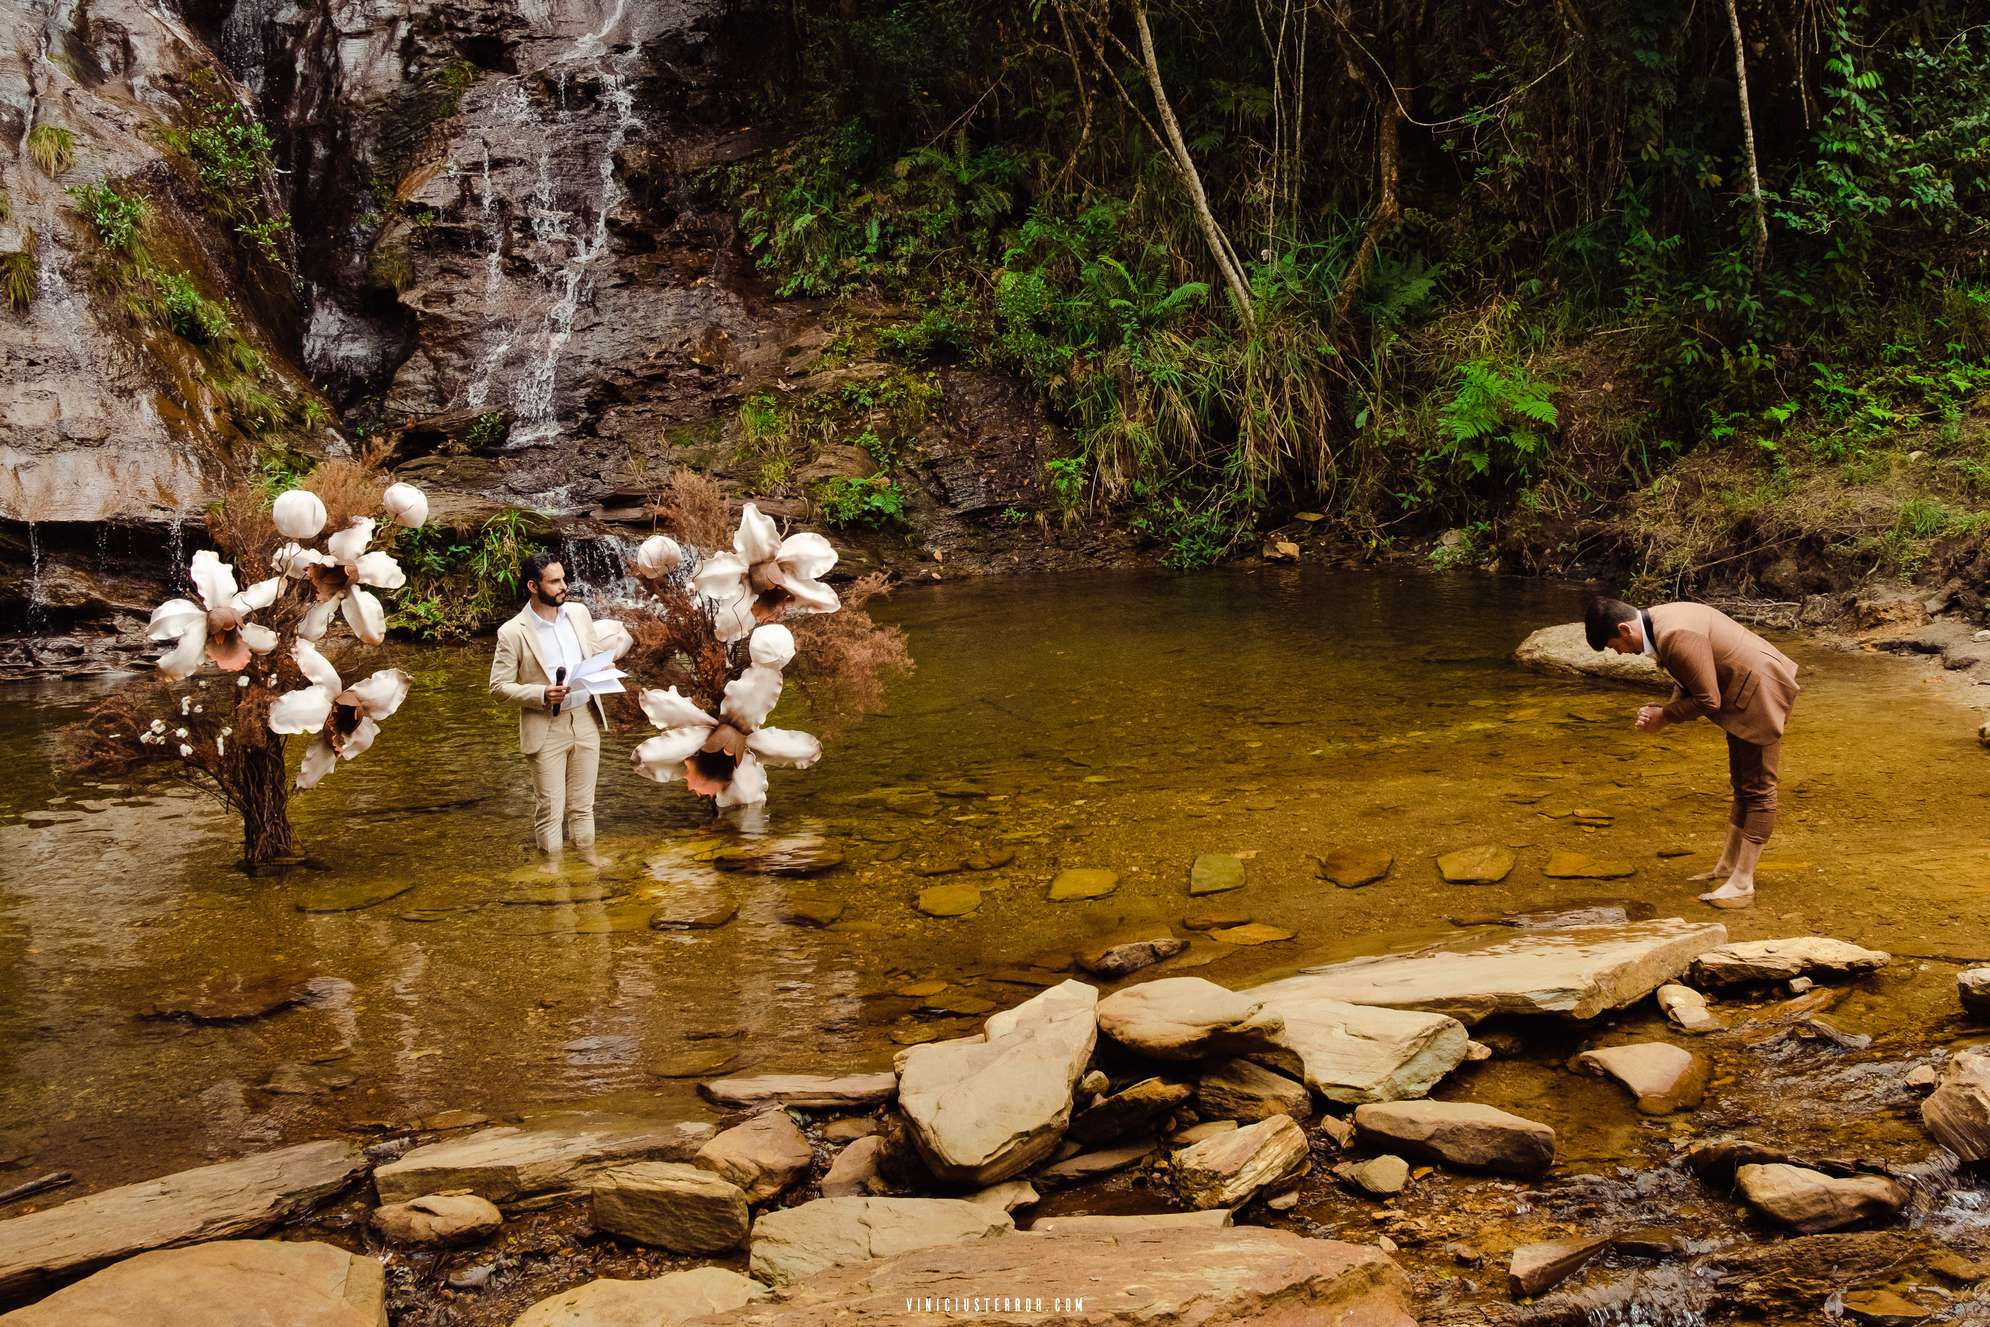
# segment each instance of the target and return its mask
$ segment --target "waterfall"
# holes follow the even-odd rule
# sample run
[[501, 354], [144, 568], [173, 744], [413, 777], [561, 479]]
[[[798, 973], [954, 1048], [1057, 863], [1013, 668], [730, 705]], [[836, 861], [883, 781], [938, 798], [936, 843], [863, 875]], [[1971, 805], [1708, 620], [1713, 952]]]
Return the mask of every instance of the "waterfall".
[[41, 551], [39, 545], [37, 525], [32, 517], [27, 517], [26, 521], [30, 556], [30, 576], [28, 586], [26, 613], [26, 628], [32, 632], [42, 628], [46, 621], [46, 598], [43, 580]]
[[635, 541], [614, 533], [590, 536], [573, 536], [565, 541], [562, 550], [570, 593], [601, 605], [635, 602], [640, 596], [640, 587], [630, 573], [637, 547]]
[[[561, 433], [557, 393], [561, 365], [582, 302], [591, 293], [591, 269], [609, 246], [609, 215], [627, 196], [616, 174], [616, 156], [640, 124], [629, 76], [606, 44], [622, 20], [626, 0], [619, 0], [601, 29], [578, 39], [548, 76], [555, 104], [551, 111], [535, 110], [525, 89], [525, 75], [512, 77], [494, 94], [490, 113], [508, 132], [500, 145], [537, 164], [531, 190], [524, 203], [531, 230], [530, 259], [551, 300], [536, 325], [504, 310], [501, 299], [505, 220], [498, 207], [488, 138], [485, 142], [479, 206], [485, 243], [485, 350], [464, 396], [473, 411], [509, 405], [512, 445], [529, 445]], [[594, 194], [568, 208], [560, 202], [558, 165], [585, 146], [584, 119], [593, 109], [570, 110], [568, 85], [573, 64], [590, 65], [600, 78], [601, 101], [614, 115], [612, 127], [591, 154]], [[511, 363], [514, 349], [523, 353], [523, 365]]]

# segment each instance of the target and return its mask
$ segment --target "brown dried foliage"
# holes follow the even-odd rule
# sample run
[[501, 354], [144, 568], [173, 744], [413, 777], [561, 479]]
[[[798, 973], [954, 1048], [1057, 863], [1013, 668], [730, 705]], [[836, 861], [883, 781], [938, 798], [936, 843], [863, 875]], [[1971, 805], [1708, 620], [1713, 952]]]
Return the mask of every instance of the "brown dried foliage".
[[725, 549], [731, 545], [728, 504], [717, 482], [688, 468], [678, 467], [671, 475], [665, 488], [648, 503], [648, 511], [670, 535], [681, 543], [705, 550]]
[[733, 674], [731, 650], [718, 639], [711, 617], [698, 603], [680, 577], [644, 583], [658, 602], [642, 610], [624, 613], [621, 618], [635, 643], [618, 665], [638, 685], [628, 690], [613, 716], [624, 731], [646, 723], [638, 698], [640, 688], [665, 689], [672, 687], [709, 712], [716, 712], [723, 698], [724, 687]]

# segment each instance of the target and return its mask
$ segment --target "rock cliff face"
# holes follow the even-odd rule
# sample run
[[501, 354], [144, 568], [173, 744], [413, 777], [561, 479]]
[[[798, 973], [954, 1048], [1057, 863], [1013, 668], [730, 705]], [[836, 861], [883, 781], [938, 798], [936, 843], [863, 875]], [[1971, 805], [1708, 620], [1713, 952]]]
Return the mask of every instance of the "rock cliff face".
[[[20, 0], [0, 13], [11, 57], [0, 65], [0, 181], [11, 195], [0, 251], [27, 254], [35, 292], [25, 308], [0, 306], [0, 633], [0, 669], [87, 667], [82, 644], [131, 619], [221, 487], [243, 472], [385, 440], [395, 469], [429, 488], [439, 520], [467, 527], [508, 506], [553, 523], [584, 563], [634, 535], [659, 476], [683, 462], [717, 473], [779, 515], [809, 516], [810, 484], [869, 476], [881, 463], [822, 427], [772, 459], [742, 446], [739, 407], [754, 392], [782, 402], [847, 390], [888, 367], [829, 358], [820, 309], [768, 299], [751, 276], [729, 214], [712, 202], [706, 173], [764, 146], [735, 93], [742, 38], [717, 0]], [[931, 398], [894, 458], [910, 525], [851, 562], [905, 565], [942, 548], [954, 564], [1047, 557], [1041, 537], [1020, 554], [1013, 527], [1035, 502], [1043, 424], [1032, 402], [1000, 376], [956, 369], [926, 377]], [[269, 147], [248, 199], [217, 194], [187, 127], [236, 107], [269, 130]], [[257, 395], [245, 396], [214, 344], [192, 344], [154, 291], [159, 274], [184, 270], [255, 356]], [[73, 187], [104, 182], [145, 202], [143, 270], [109, 250]], [[37, 126], [68, 130], [74, 160], [51, 172], [29, 160]], [[258, 246], [240, 220], [288, 213], [290, 231]]]

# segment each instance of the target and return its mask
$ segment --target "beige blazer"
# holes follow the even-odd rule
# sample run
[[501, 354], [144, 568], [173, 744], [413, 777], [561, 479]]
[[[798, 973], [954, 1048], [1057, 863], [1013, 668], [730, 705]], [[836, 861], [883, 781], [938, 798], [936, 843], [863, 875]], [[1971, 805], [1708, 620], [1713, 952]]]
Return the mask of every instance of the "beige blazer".
[[1675, 682], [1675, 693], [1664, 709], [1668, 721], [1681, 722], [1705, 716], [1736, 738], [1757, 745], [1768, 745], [1781, 739], [1797, 691], [1797, 665], [1767, 641], [1707, 604], [1671, 603], [1648, 609], [1658, 661]]
[[[532, 608], [529, 603], [516, 616], [499, 627], [490, 677], [490, 693], [502, 702], [520, 708], [519, 735], [521, 752], [534, 755], [544, 743], [553, 718], [544, 701], [544, 689], [553, 684], [553, 670], [544, 658]], [[583, 605], [571, 601], [566, 605], [583, 657], [598, 653], [591, 616]], [[607, 727], [606, 715], [598, 695], [589, 698], [603, 729]]]

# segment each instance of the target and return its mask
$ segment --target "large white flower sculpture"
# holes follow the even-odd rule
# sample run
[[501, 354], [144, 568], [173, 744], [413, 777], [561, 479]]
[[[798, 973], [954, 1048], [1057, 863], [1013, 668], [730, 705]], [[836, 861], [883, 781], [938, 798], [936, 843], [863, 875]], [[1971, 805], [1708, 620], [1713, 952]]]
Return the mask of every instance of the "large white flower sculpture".
[[661, 732], [639, 745], [631, 755], [635, 772], [662, 784], [682, 776], [693, 793], [715, 797], [720, 808], [753, 805], [767, 798], [766, 765], [806, 768], [822, 755], [819, 740], [804, 732], [762, 727], [781, 696], [783, 681], [781, 671], [794, 656], [795, 642], [789, 629], [772, 623], [754, 630], [748, 643], [752, 664], [727, 685], [718, 715], [709, 714], [674, 688], [645, 690], [639, 696], [644, 713]]
[[292, 655], [310, 685], [281, 695], [271, 706], [268, 723], [270, 730], [281, 735], [316, 734], [304, 756], [297, 780], [298, 789], [312, 789], [341, 759], [350, 760], [369, 749], [379, 733], [379, 722], [397, 712], [411, 688], [411, 676], [399, 669], [382, 669], [347, 688], [334, 668], [308, 639], [298, 639]]
[[322, 640], [334, 613], [340, 610], [356, 636], [367, 644], [378, 645], [385, 640], [386, 621], [384, 608], [367, 587], [391, 590], [405, 585], [405, 574], [390, 553], [367, 549], [377, 525], [371, 517], [358, 517], [345, 529], [326, 538], [324, 552], [287, 544], [276, 556], [278, 568], [286, 575], [310, 581], [319, 601], [306, 613], [296, 632], [300, 638], [311, 641]]
[[836, 592], [818, 580], [837, 564], [838, 554], [826, 538], [817, 533], [798, 533], [782, 539], [774, 522], [750, 503], [744, 507], [731, 554], [720, 553], [706, 559], [692, 578], [697, 592], [714, 604], [720, 639], [729, 644], [751, 634], [755, 623], [777, 622], [787, 612], [829, 613], [841, 607]]
[[280, 577], [272, 577], [239, 591], [234, 569], [210, 549], [194, 553], [189, 570], [201, 603], [174, 598], [156, 608], [147, 627], [150, 640], [174, 640], [178, 643], [159, 660], [158, 667], [167, 680], [177, 682], [193, 674], [205, 656], [225, 671], [240, 672], [248, 663], [252, 653], [267, 653], [277, 647], [277, 633], [247, 620], [250, 613], [269, 607], [281, 589]]

